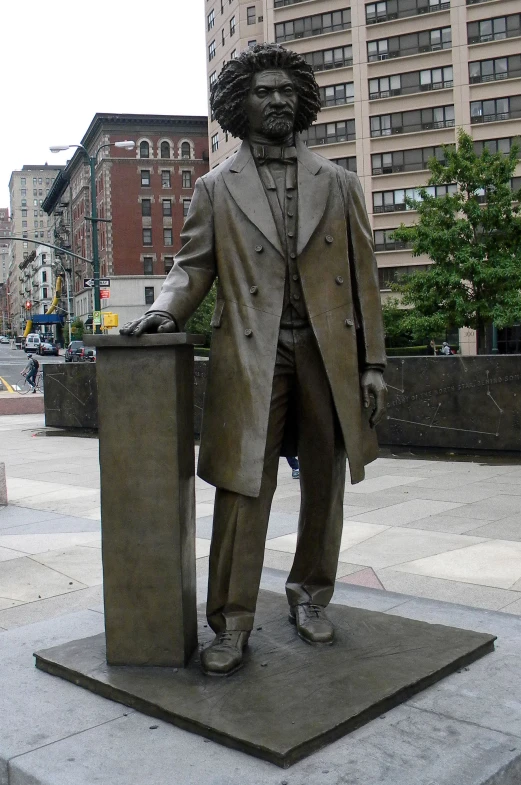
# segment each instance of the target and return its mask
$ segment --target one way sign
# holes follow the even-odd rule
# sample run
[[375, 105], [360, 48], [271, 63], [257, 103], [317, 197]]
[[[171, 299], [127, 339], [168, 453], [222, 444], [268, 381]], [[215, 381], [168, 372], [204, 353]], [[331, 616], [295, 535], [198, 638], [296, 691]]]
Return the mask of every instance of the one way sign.
[[[83, 284], [84, 288], [94, 288], [95, 283], [93, 278], [83, 278]], [[100, 278], [99, 283], [101, 288], [109, 288], [111, 283], [110, 279]]]

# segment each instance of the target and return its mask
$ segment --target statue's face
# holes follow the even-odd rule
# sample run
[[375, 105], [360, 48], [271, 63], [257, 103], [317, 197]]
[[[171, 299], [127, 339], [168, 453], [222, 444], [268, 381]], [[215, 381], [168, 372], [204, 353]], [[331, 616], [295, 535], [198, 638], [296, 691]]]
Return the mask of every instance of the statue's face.
[[248, 117], [250, 133], [259, 134], [271, 139], [281, 139], [292, 133], [298, 104], [298, 97], [292, 79], [284, 70], [267, 70], [255, 74], [245, 103], [245, 111]]

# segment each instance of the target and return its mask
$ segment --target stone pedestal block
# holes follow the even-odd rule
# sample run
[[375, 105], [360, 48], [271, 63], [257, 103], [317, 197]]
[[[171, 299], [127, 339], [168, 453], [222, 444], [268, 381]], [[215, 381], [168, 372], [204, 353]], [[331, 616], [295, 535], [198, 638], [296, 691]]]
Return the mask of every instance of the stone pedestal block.
[[138, 339], [118, 336], [91, 336], [85, 342], [96, 347], [101, 480], [102, 542], [107, 663], [115, 665], [185, 666], [197, 643], [195, 575], [195, 514], [193, 416], [193, 345], [199, 342], [198, 337], [184, 334], [142, 336]]

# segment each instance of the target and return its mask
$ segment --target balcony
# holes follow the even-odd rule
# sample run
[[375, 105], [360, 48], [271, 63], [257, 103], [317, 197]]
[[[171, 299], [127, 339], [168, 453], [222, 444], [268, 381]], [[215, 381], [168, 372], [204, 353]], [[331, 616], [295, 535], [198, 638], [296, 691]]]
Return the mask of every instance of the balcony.
[[454, 118], [449, 120], [446, 120], [402, 126], [398, 126], [390, 128], [380, 129], [375, 129], [371, 130], [371, 137], [374, 138], [393, 135], [411, 133], [429, 130], [435, 130], [454, 127], [455, 123]]
[[382, 53], [368, 55], [368, 62], [375, 62], [409, 56], [415, 54], [439, 51], [443, 49], [450, 49], [452, 46], [452, 41], [421, 46], [416, 46], [405, 49]]
[[375, 93], [369, 93], [369, 100], [374, 100], [392, 97], [401, 95], [405, 95], [428, 91], [452, 88], [453, 86], [453, 81], [448, 81], [444, 82], [439, 82], [421, 85], [420, 84], [403, 88], [397, 88], [392, 90], [382, 91]]
[[[521, 27], [517, 27], [504, 31], [477, 36], [472, 36], [468, 38], [468, 44], [484, 43], [493, 41], [502, 40], [508, 38], [521, 36]], [[486, 0], [479, 0], [484, 2]]]
[[375, 206], [373, 208], [373, 213], [381, 213], [401, 211], [406, 211], [408, 206], [404, 203], [399, 203], [397, 204], [391, 204]]
[[366, 25], [372, 25], [401, 18], [409, 18], [418, 15], [423, 15], [449, 9], [450, 7], [450, 2], [440, 2], [442, 3], [431, 4], [428, 6], [418, 6], [414, 9], [409, 8], [401, 10], [399, 8], [397, 12], [382, 14], [378, 14], [374, 17], [366, 18]]
[[510, 111], [492, 114], [473, 116], [471, 118], [471, 124], [476, 124], [485, 123], [515, 119], [521, 117], [521, 110]]
[[491, 74], [473, 76], [469, 78], [470, 84], [484, 83], [512, 78], [516, 78], [521, 77], [521, 70], [517, 70], [515, 71], [510, 71]]

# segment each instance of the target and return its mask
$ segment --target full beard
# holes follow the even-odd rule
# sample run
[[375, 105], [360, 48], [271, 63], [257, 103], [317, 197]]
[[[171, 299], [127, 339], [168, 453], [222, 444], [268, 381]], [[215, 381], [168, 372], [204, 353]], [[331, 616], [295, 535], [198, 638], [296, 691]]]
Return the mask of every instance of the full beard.
[[293, 130], [294, 120], [293, 115], [284, 115], [282, 116], [270, 115], [263, 119], [262, 127], [262, 131], [266, 137], [277, 139], [285, 137], [291, 134]]

